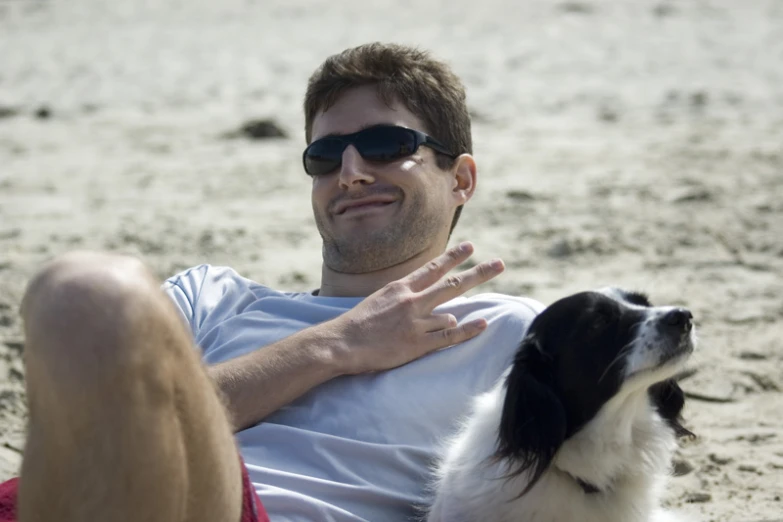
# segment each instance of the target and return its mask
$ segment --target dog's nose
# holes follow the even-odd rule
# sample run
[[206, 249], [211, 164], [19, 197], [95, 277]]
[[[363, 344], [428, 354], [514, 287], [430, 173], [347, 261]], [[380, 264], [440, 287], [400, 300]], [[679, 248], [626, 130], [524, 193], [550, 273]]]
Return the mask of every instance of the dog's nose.
[[693, 317], [690, 311], [684, 308], [676, 308], [669, 311], [661, 318], [662, 323], [670, 327], [689, 332], [692, 328], [692, 321]]

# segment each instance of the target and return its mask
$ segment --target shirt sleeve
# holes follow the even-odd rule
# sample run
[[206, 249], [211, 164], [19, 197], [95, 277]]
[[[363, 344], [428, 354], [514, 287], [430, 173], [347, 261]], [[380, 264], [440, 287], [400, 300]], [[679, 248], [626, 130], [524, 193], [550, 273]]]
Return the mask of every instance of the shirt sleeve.
[[199, 294], [205, 280], [209, 265], [199, 265], [169, 278], [162, 284], [162, 289], [172, 300], [184, 321], [189, 327], [195, 338], [197, 327], [195, 316], [196, 303], [198, 300]]

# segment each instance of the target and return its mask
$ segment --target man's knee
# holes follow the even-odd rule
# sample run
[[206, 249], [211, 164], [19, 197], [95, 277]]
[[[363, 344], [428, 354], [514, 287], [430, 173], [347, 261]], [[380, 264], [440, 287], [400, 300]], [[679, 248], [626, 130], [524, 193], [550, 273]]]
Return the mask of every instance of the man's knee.
[[58, 369], [77, 374], [94, 370], [96, 365], [112, 365], [122, 361], [132, 354], [124, 353], [135, 344], [132, 340], [140, 335], [155, 317], [155, 309], [164, 298], [154, 279], [141, 262], [133, 258], [97, 253], [80, 252], [65, 255], [54, 260], [37, 274], [30, 283], [22, 303], [22, 315], [24, 320], [26, 337], [26, 359], [28, 366], [37, 364], [46, 366], [57, 365]]

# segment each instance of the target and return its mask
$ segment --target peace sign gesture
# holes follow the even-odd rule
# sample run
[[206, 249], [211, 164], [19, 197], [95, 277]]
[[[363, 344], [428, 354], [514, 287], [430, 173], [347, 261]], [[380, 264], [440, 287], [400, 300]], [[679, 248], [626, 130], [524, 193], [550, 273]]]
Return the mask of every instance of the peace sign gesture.
[[366, 298], [354, 308], [334, 320], [342, 342], [338, 353], [344, 373], [353, 374], [390, 369], [407, 363], [433, 351], [463, 342], [477, 335], [486, 328], [486, 320], [480, 319], [458, 325], [454, 315], [433, 313], [434, 308], [499, 275], [504, 269], [503, 261], [497, 260], [482, 263], [460, 273], [447, 275], [449, 271], [469, 258], [473, 252], [473, 245], [467, 242], [452, 248], [402, 279], [390, 283]]

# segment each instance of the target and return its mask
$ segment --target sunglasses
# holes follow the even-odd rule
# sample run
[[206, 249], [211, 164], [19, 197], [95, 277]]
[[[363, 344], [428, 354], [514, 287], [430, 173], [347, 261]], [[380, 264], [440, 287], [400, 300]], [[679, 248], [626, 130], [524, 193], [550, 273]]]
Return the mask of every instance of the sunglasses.
[[353, 145], [365, 160], [388, 163], [415, 153], [421, 145], [428, 146], [435, 151], [453, 158], [457, 157], [438, 141], [422, 132], [413, 129], [392, 125], [377, 125], [351, 134], [335, 136], [328, 136], [312, 142], [305, 150], [303, 154], [303, 161], [305, 172], [312, 177], [329, 174], [341, 166], [343, 153], [349, 145]]

